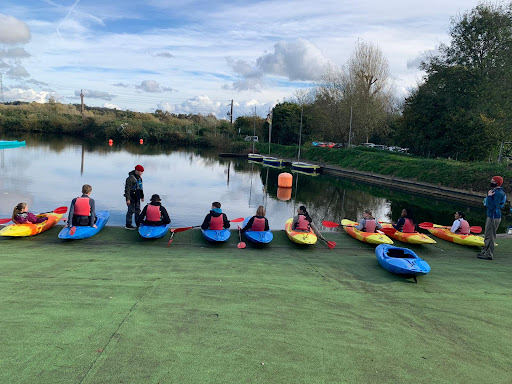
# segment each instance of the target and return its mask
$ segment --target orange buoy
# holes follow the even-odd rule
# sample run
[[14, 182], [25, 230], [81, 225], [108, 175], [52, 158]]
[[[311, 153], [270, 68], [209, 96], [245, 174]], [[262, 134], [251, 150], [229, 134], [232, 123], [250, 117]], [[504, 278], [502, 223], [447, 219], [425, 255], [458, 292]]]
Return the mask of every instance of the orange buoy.
[[143, 139], [140, 139], [139, 142], [141, 145], [144, 143]]
[[284, 173], [279, 174], [278, 179], [278, 186], [282, 188], [291, 188], [292, 186], [293, 178], [292, 174], [286, 172], [282, 172]]
[[286, 201], [291, 199], [292, 192], [292, 188], [290, 188], [278, 187], [277, 192], [277, 197], [279, 200]]

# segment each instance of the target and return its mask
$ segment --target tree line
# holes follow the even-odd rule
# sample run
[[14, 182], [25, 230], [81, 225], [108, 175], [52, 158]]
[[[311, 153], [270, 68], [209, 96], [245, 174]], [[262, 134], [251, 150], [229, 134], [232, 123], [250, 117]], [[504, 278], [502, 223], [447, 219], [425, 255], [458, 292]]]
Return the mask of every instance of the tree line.
[[[294, 101], [280, 103], [274, 107], [272, 115], [272, 142], [287, 145], [297, 145], [302, 114], [302, 141], [334, 141], [345, 145], [372, 142], [409, 148], [411, 153], [427, 157], [439, 157], [463, 160], [496, 160], [501, 147], [504, 155], [509, 155], [509, 146], [500, 144], [512, 141], [512, 96], [509, 90], [512, 78], [512, 3], [482, 3], [472, 9], [452, 18], [449, 29], [450, 43], [440, 45], [437, 51], [424, 59], [420, 67], [425, 73], [422, 83], [404, 100], [398, 100], [394, 95], [390, 79], [389, 65], [381, 50], [374, 44], [362, 41], [358, 42], [348, 62], [342, 67], [330, 66], [325, 69], [322, 79], [310, 89], [297, 91]], [[254, 118], [240, 116], [234, 124], [244, 133], [252, 135]], [[268, 124], [262, 119], [257, 119], [257, 133], [268, 141]]]

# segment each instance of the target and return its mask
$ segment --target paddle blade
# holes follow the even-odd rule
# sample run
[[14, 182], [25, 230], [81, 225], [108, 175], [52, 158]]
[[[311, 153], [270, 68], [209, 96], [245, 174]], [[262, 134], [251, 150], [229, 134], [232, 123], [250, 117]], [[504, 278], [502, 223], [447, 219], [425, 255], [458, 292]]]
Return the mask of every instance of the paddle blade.
[[336, 247], [337, 243], [333, 241], [326, 241], [327, 244], [329, 249], [332, 249]]
[[230, 220], [230, 222], [243, 222], [244, 220], [244, 219], [242, 216], [241, 218], [237, 218], [237, 219]]
[[241, 249], [246, 248], [246, 243], [244, 242], [239, 242], [237, 246], [240, 250]]
[[392, 235], [397, 231], [395, 230], [397, 229], [388, 227], [384, 227], [379, 230], [381, 231], [387, 235]]
[[434, 224], [431, 222], [423, 222], [417, 225], [419, 226], [419, 227], [423, 229], [430, 229], [434, 227]]
[[69, 235], [72, 236], [76, 233], [76, 229], [78, 229], [74, 226], [72, 227], [71, 228], [69, 232]]
[[171, 230], [170, 240], [169, 241], [167, 246], [169, 247], [171, 243], [173, 240], [174, 235], [175, 231], [176, 230]]
[[476, 233], [480, 233], [482, 232], [482, 228], [479, 226], [471, 226], [470, 229], [471, 232]]
[[7, 218], [3, 219], [0, 219], [0, 224], [4, 224], [9, 222], [10, 220], [11, 222], [11, 218]]
[[68, 210], [68, 208], [64, 206], [60, 207], [59, 207], [54, 210], [53, 213], [59, 214], [63, 214], [67, 212]]
[[189, 227], [176, 228], [172, 229], [171, 230], [172, 233], [178, 232], [181, 232], [186, 231], [193, 228], [200, 227], [198, 226], [191, 226]]
[[340, 224], [339, 224], [331, 221], [325, 221], [327, 220], [322, 221], [322, 223], [323, 227], [332, 228], [340, 226]]

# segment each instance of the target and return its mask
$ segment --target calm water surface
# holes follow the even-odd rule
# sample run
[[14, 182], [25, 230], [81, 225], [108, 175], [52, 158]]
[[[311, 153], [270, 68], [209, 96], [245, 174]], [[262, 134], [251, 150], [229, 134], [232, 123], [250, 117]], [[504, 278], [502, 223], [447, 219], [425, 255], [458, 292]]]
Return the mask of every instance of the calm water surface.
[[[344, 217], [355, 219], [360, 218], [364, 209], [370, 208], [379, 220], [397, 220], [403, 207], [412, 206], [418, 221], [430, 221], [441, 224], [451, 224], [455, 210], [465, 211], [471, 225], [485, 225], [485, 209], [395, 191], [322, 175], [317, 177], [294, 174], [290, 200], [278, 199], [277, 181], [279, 173], [290, 170], [278, 170], [251, 163], [246, 160], [219, 158], [218, 152], [180, 149], [167, 149], [157, 146], [115, 143], [111, 148], [108, 143], [92, 144], [82, 143], [67, 139], [38, 139], [26, 136], [2, 138], [28, 141], [26, 147], [0, 150], [0, 217], [10, 217], [13, 207], [20, 202], [27, 202], [32, 212], [50, 211], [59, 206], [69, 206], [71, 199], [80, 195], [82, 184], [91, 184], [97, 210], [108, 210], [111, 215], [108, 225], [124, 226], [126, 207], [123, 195], [125, 178], [137, 163], [144, 166], [144, 189], [147, 203], [151, 194], [158, 193], [170, 214], [173, 227], [199, 225], [208, 212], [213, 201], [220, 201], [224, 212], [231, 218], [252, 216], [259, 205], [265, 206], [271, 229], [283, 229], [285, 221], [294, 215], [299, 205], [305, 205], [318, 225], [323, 220], [338, 221]], [[504, 232], [509, 222], [506, 217], [499, 231]]]

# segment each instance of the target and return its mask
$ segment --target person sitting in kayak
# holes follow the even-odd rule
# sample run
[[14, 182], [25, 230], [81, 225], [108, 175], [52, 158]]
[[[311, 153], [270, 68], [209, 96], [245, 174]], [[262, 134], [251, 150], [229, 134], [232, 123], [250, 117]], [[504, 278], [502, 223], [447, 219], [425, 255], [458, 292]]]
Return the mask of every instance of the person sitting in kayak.
[[465, 220], [465, 216], [463, 212], [459, 211], [457, 211], [454, 215], [455, 219], [450, 230], [450, 232], [463, 235], [469, 235], [470, 233], [470, 226], [467, 220]]
[[269, 231], [269, 226], [268, 221], [265, 216], [266, 212], [264, 206], [258, 206], [255, 216], [251, 217], [247, 223], [241, 231], [244, 234], [247, 230], [256, 231]]
[[208, 229], [215, 230], [219, 230], [226, 229], [230, 227], [230, 223], [228, 220], [226, 215], [222, 212], [221, 207], [221, 203], [217, 202], [213, 202], [212, 207], [209, 214], [207, 214], [202, 225], [201, 224], [201, 229], [205, 230]]
[[363, 232], [369, 232], [374, 233], [378, 230], [382, 228], [382, 225], [373, 217], [372, 212], [371, 210], [365, 210], [363, 214], [363, 219], [360, 220], [359, 225], [355, 226], [355, 228]]
[[293, 231], [304, 232], [308, 232], [312, 229], [316, 236], [325, 242], [326, 240], [314, 224], [305, 206], [300, 206], [297, 211], [297, 215], [293, 219], [291, 227]]
[[39, 216], [39, 217], [28, 211], [28, 204], [22, 202], [15, 206], [12, 217], [12, 221], [16, 224], [39, 224], [49, 219], [45, 216]]
[[404, 208], [401, 213], [401, 216], [397, 223], [392, 225], [395, 229], [404, 233], [411, 233], [416, 232], [415, 223], [414, 217], [411, 209], [409, 208]]
[[92, 187], [85, 183], [82, 187], [82, 196], [73, 199], [70, 206], [68, 218], [68, 227], [75, 226], [90, 226], [96, 229], [95, 201], [90, 196], [92, 192]]
[[149, 226], [158, 226], [170, 224], [171, 220], [166, 209], [161, 204], [161, 200], [159, 194], [153, 194], [150, 200], [150, 203], [146, 205], [139, 216], [138, 222], [143, 223]]

